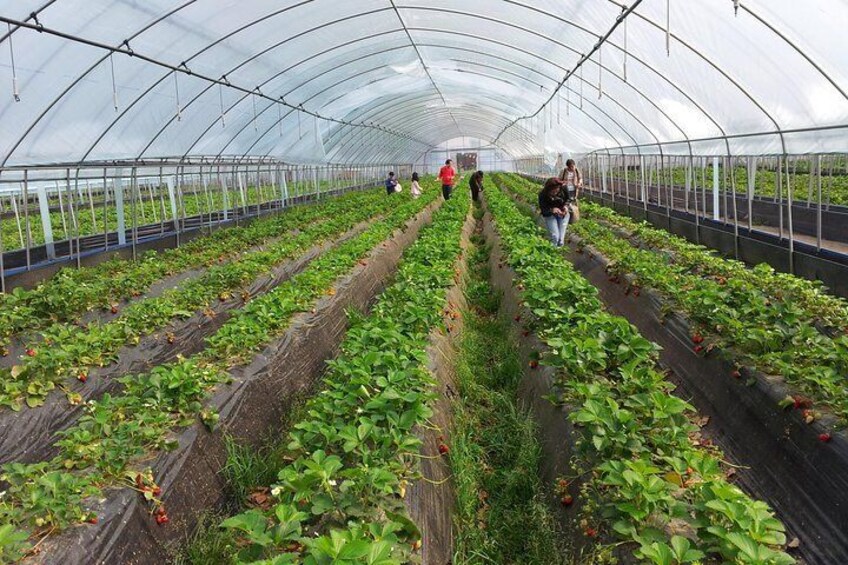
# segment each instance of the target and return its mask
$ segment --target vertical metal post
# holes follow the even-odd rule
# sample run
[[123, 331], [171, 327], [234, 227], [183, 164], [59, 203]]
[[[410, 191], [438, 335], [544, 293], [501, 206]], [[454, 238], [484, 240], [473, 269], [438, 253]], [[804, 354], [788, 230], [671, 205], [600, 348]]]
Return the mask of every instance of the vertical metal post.
[[779, 214], [779, 237], [782, 241], [784, 237], [784, 223], [783, 200], [783, 159], [778, 156], [777, 163], [776, 180], [777, 198]]
[[49, 207], [49, 203], [45, 183], [41, 181], [36, 187], [38, 201], [43, 235], [47, 254], [47, 258], [51, 260], [56, 258], [51, 218]]
[[26, 269], [30, 271], [31, 265], [31, 252], [32, 240], [30, 227], [29, 214], [28, 187], [28, 170], [25, 169], [23, 179], [23, 194], [24, 216], [24, 227], [26, 234], [26, 244], [25, 242], [26, 250]]
[[817, 187], [817, 210], [816, 227], [817, 251], [821, 251], [822, 245], [822, 157], [819, 153], [817, 156], [817, 174], [818, 178]]
[[787, 186], [787, 217], [789, 237], [789, 270], [790, 274], [794, 274], [794, 242], [793, 219], [793, 212], [792, 207], [793, 203], [792, 182], [792, 177], [790, 176], [789, 161], [788, 155], [785, 159], [785, 167]]
[[109, 248], [109, 240], [108, 217], [108, 213], [107, 209], [109, 193], [107, 183], [107, 170], [105, 166], [103, 169], [102, 181], [103, 185], [103, 210], [102, 208], [103, 216], [103, 226], [104, 246], [107, 251]]
[[[696, 237], [696, 244], [700, 244], [700, 221], [699, 198], [698, 190], [697, 173], [694, 169], [694, 162], [693, 164], [693, 176], [694, 192], [693, 196], [695, 215]], [[704, 178], [702, 173], [702, 191], [703, 189], [703, 182]], [[693, 157], [690, 157], [690, 161], [692, 161]]]
[[734, 257], [739, 260], [739, 244], [738, 213], [736, 190], [736, 181], [735, 166], [732, 168], [733, 172], [730, 178], [731, 193], [734, 231]]
[[719, 161], [719, 157], [713, 157], [713, 164], [713, 221], [720, 221], [720, 214], [719, 207], [720, 203], [719, 196], [719, 184], [720, 180]]
[[124, 210], [124, 193], [123, 170], [118, 168], [116, 176], [113, 182], [117, 221], [117, 228], [118, 244], [122, 246], [126, 245], [126, 228]]
[[138, 207], [137, 202], [138, 198], [137, 183], [137, 167], [133, 166], [131, 170], [130, 182], [131, 196], [131, 218], [132, 222], [131, 231], [131, 235], [132, 257], [134, 261], [137, 260], [138, 228]]
[[749, 157], [748, 160], [747, 195], [748, 221], [748, 227], [749, 233], [753, 228], [753, 199], [755, 191], [757, 167], [757, 161], [756, 157]]

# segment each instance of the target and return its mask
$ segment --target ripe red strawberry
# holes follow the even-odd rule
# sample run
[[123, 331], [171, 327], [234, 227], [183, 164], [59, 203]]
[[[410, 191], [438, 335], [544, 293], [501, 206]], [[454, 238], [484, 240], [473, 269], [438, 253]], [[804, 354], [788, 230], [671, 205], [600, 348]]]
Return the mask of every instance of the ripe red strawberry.
[[695, 353], [700, 353], [702, 352], [704, 348], [700, 345], [696, 345], [693, 349]]
[[157, 515], [156, 520], [157, 525], [164, 525], [170, 522], [168, 515]]
[[27, 348], [25, 354], [30, 357], [34, 357], [37, 355], [37, 351], [35, 349], [31, 348]]
[[446, 444], [442, 443], [441, 442], [438, 446], [438, 450], [441, 455], [445, 455], [449, 453], [449, 448]]
[[112, 305], [110, 310], [112, 314], [116, 314], [118, 313], [118, 309], [117, 305]]
[[567, 507], [572, 505], [573, 503], [573, 497], [570, 495], [566, 495], [562, 497], [561, 501], [562, 505]]
[[692, 336], [692, 342], [696, 344], [701, 344], [704, 340], [703, 336], [701, 336], [701, 335], [697, 333]]
[[819, 434], [818, 438], [820, 441], [825, 443], [829, 442], [832, 438], [831, 434], [826, 432]]
[[731, 376], [736, 379], [737, 379], [741, 378], [741, 373], [738, 369], [731, 372]]
[[159, 516], [163, 516], [167, 514], [166, 510], [163, 504], [156, 509], [155, 514], [155, 515]]
[[78, 380], [82, 383], [86, 383], [88, 377], [86, 373], [84, 372], [82, 372], [77, 376]]
[[538, 361], [534, 360], [531, 360], [528, 364], [531, 369], [533, 370], [537, 369], [539, 365]]
[[587, 537], [594, 538], [597, 536], [597, 531], [595, 528], [589, 527], [585, 529], [585, 534]]
[[98, 522], [99, 521], [97, 516], [92, 516], [94, 517], [91, 517], [87, 520], [89, 524], [96, 525]]

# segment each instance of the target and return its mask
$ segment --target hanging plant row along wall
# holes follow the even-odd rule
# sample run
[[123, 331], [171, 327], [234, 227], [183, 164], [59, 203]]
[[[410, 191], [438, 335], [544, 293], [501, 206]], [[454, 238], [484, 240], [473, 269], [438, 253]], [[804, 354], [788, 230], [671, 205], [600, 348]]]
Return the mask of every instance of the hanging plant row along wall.
[[[463, 230], [468, 226], [468, 198], [459, 193], [434, 214], [433, 223], [422, 231], [418, 240], [404, 255], [395, 284], [385, 291], [368, 318], [354, 320], [338, 359], [332, 361], [321, 393], [306, 405], [307, 418], [296, 425], [289, 438], [290, 463], [279, 471], [279, 481], [272, 489], [273, 504], [271, 510], [251, 510], [227, 519], [222, 525], [235, 531], [242, 540], [238, 561], [298, 563], [361, 562], [375, 565], [410, 562], [421, 548], [420, 533], [404, 512], [404, 498], [412, 483], [420, 478], [416, 470], [421, 442], [415, 431], [431, 419], [434, 381], [426, 369], [428, 336], [441, 321], [448, 289], [460, 281], [457, 268]], [[446, 457], [450, 448], [446, 445], [438, 450]]]
[[518, 275], [525, 304], [533, 313], [539, 336], [552, 351], [542, 362], [558, 368], [557, 385], [561, 391], [554, 400], [571, 406], [569, 419], [586, 433], [578, 443], [577, 475], [587, 478], [583, 486], [586, 537], [632, 542], [636, 558], [659, 564], [688, 563], [712, 557], [738, 563], [790, 564], [795, 560], [781, 550], [786, 541], [783, 526], [764, 503], [752, 499], [727, 481], [718, 450], [701, 446], [693, 407], [671, 393], [673, 387], [656, 367], [657, 347], [640, 336], [631, 324], [604, 311], [596, 289], [577, 273], [565, 258], [541, 236], [541, 231], [508, 196], [497, 190], [486, 195], [509, 264]]
[[[29, 344], [26, 350], [32, 354], [22, 356], [20, 363], [0, 370], [0, 404], [19, 411], [25, 402], [30, 409], [42, 405], [51, 391], [73, 377], [84, 381], [91, 370], [115, 362], [120, 347], [139, 343], [140, 339], [164, 328], [175, 319], [188, 318], [217, 301], [225, 301], [278, 264], [291, 259], [312, 246], [339, 236], [359, 223], [389, 210], [394, 204], [378, 193], [369, 193], [367, 198], [341, 199], [320, 207], [323, 216], [298, 225], [299, 230], [277, 240], [267, 248], [244, 253], [227, 263], [212, 266], [200, 277], [186, 282], [160, 296], [136, 301], [111, 321], [103, 323], [95, 321], [84, 326], [68, 323], [56, 323], [41, 332], [40, 339]], [[82, 400], [79, 393], [63, 386], [71, 404], [77, 404]], [[255, 297], [243, 296], [244, 303]]]
[[117, 258], [93, 267], [78, 269], [66, 268], [32, 290], [17, 288], [9, 293], [0, 295], [0, 346], [6, 347], [11, 337], [46, 328], [55, 322], [72, 322], [87, 311], [101, 309], [107, 312], [124, 300], [141, 296], [154, 283], [166, 277], [196, 268], [207, 267], [235, 258], [247, 249], [267, 242], [291, 230], [300, 229], [327, 216], [327, 212], [337, 207], [355, 207], [376, 196], [382, 191], [369, 191], [365, 193], [352, 193], [317, 204], [295, 207], [278, 216], [255, 220], [246, 226], [230, 227], [192, 241], [182, 246], [159, 253], [152, 252], [142, 255], [138, 261], [129, 261]]
[[[266, 294], [256, 298], [239, 310], [208, 340], [206, 349], [191, 357], [157, 367], [147, 374], [128, 376], [120, 380], [124, 388], [118, 396], [107, 395], [86, 405], [85, 413], [76, 425], [62, 432], [56, 457], [48, 461], [25, 465], [15, 463], [3, 466], [2, 479], [10, 485], [0, 503], [0, 521], [28, 532], [28, 536], [41, 537], [72, 525], [96, 519], [86, 500], [110, 486], [131, 486], [144, 490], [145, 496], [156, 502], [158, 498], [152, 472], [130, 470], [154, 453], [176, 447], [169, 433], [200, 419], [210, 428], [214, 428], [219, 417], [215, 412], [204, 408], [204, 403], [215, 386], [229, 381], [229, 369], [248, 364], [259, 350], [285, 331], [294, 315], [309, 311], [322, 296], [333, 294], [335, 281], [351, 270], [376, 246], [436, 199], [437, 192], [433, 186], [418, 200], [394, 200], [394, 209], [363, 232], [317, 258], [303, 271]], [[12, 532], [0, 545], [0, 555], [17, 555], [26, 550], [26, 544]]]
[[[812, 421], [833, 413], [840, 428], [848, 423], [848, 314], [848, 304], [842, 299], [828, 295], [819, 284], [775, 271], [765, 264], [750, 268], [739, 262], [722, 258], [706, 249], [644, 224], [633, 222], [597, 204], [581, 202], [581, 221], [569, 228], [610, 260], [608, 270], [611, 276], [627, 278], [632, 288], [647, 287], [657, 291], [666, 299], [668, 309], [685, 314], [692, 326], [693, 347], [703, 355], [716, 348], [732, 352], [739, 366], [750, 366], [763, 373], [781, 376], [798, 394], [788, 397], [781, 408], [803, 404], [808, 413], [805, 418]], [[539, 190], [538, 185], [515, 176], [499, 177], [506, 188], [529, 203]]]

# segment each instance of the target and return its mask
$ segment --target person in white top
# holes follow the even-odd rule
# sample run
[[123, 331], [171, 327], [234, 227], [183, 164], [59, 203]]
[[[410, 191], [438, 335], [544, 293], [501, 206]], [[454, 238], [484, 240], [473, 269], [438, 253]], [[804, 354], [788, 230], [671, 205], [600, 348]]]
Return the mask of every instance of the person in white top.
[[559, 178], [563, 181], [563, 184], [566, 189], [567, 197], [568, 201], [575, 201], [579, 196], [579, 192], [583, 185], [583, 181], [582, 176], [573, 159], [568, 159], [564, 168]]
[[412, 175], [411, 189], [411, 193], [414, 198], [418, 198], [422, 193], [422, 191], [419, 182], [419, 175], [415, 171]]

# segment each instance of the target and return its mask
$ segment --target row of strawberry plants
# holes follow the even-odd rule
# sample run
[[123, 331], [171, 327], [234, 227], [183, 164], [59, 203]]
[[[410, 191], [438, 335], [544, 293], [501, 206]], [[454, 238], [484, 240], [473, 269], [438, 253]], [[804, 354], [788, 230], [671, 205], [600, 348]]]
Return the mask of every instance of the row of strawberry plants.
[[[727, 481], [718, 450], [701, 445], [693, 407], [670, 392], [674, 389], [657, 366], [657, 346], [644, 339], [630, 323], [605, 311], [596, 289], [578, 273], [562, 254], [543, 239], [540, 229], [506, 194], [496, 190], [486, 194], [508, 262], [518, 275], [517, 284], [523, 300], [534, 316], [538, 335], [551, 349], [545, 362], [557, 367], [558, 400], [573, 407], [568, 416], [580, 432], [576, 474], [586, 480], [580, 489], [586, 500], [583, 524], [588, 538], [610, 536], [634, 544], [636, 558], [659, 564], [687, 563], [716, 558], [735, 563], [788, 564], [795, 561], [780, 549], [786, 542], [783, 526], [763, 502], [755, 501]], [[571, 496], [572, 485], [567, 480], [559, 485], [565, 496]]]
[[[117, 318], [107, 322], [94, 321], [84, 326], [68, 323], [55, 323], [41, 332], [38, 340], [31, 343], [19, 364], [0, 370], [0, 403], [18, 411], [24, 403], [31, 408], [42, 405], [50, 392], [68, 378], [75, 377], [84, 382], [90, 370], [114, 362], [119, 349], [128, 344], [138, 343], [141, 338], [165, 327], [174, 319], [188, 317], [205, 308], [214, 300], [227, 300], [235, 293], [275, 266], [298, 255], [310, 247], [337, 237], [358, 223], [390, 209], [392, 203], [379, 193], [372, 192], [358, 198], [335, 201], [321, 208], [329, 219], [315, 218], [296, 233], [276, 240], [266, 249], [259, 249], [240, 255], [236, 260], [211, 267], [200, 277], [186, 282], [160, 296], [132, 302]], [[79, 393], [63, 388], [73, 404], [80, 401]], [[246, 302], [251, 296], [243, 295]]]
[[352, 193], [317, 205], [296, 207], [278, 216], [260, 219], [247, 226], [227, 228], [192, 241], [180, 247], [158, 253], [150, 252], [141, 256], [138, 261], [128, 261], [116, 258], [96, 266], [79, 269], [66, 268], [32, 290], [17, 288], [10, 293], [0, 295], [0, 348], [8, 343], [10, 338], [23, 332], [37, 331], [56, 321], [70, 322], [85, 312], [97, 308], [111, 309], [118, 301], [139, 296], [154, 283], [164, 277], [214, 264], [234, 257], [251, 247], [268, 242], [290, 230], [301, 228], [328, 216], [328, 212], [360, 205], [365, 196], [361, 193]]
[[[827, 164], [822, 176], [822, 202], [848, 206], [848, 177], [836, 171], [832, 176], [828, 176]], [[793, 198], [796, 204], [802, 204], [808, 201], [814, 204], [818, 202], [818, 175], [811, 177], [808, 172], [800, 172], [791, 174]], [[756, 173], [754, 195], [777, 199], [777, 171], [760, 169]], [[686, 184], [686, 169], [682, 167], [661, 170], [660, 176], [664, 190], [670, 180], [674, 186], [682, 189]], [[748, 171], [746, 167], [734, 167], [733, 172], [737, 196], [744, 197], [748, 184]], [[712, 189], [713, 169], [711, 165], [702, 170], [694, 169], [698, 191], [703, 190], [703, 185], [706, 181], [708, 191]], [[730, 192], [729, 179], [725, 182], [726, 169], [721, 169], [720, 174], [720, 190]], [[633, 188], [640, 180], [640, 172], [628, 172], [628, 179]], [[785, 173], [782, 179], [781, 193], [784, 201], [788, 198]], [[614, 172], [609, 176], [619, 182], [624, 182], [624, 173]]]
[[[229, 371], [250, 361], [255, 353], [285, 332], [295, 314], [309, 311], [320, 297], [334, 293], [334, 284], [367, 256], [369, 252], [435, 199], [436, 190], [415, 201], [401, 197], [394, 210], [362, 232], [312, 261], [305, 270], [239, 310], [207, 341], [207, 348], [194, 356], [154, 368], [149, 373], [121, 378], [122, 393], [87, 402], [83, 415], [76, 425], [62, 432], [56, 446], [59, 452], [52, 460], [29, 464], [12, 463], [4, 466], [2, 478], [9, 486], [0, 503], [0, 522], [31, 530], [31, 535], [42, 536], [73, 524], [97, 520], [87, 508], [86, 500], [101, 493], [108, 486], [142, 487], [147, 479], [127, 479], [131, 477], [152, 477], [152, 473], [139, 473], [129, 469], [158, 451], [176, 447], [175, 441], [169, 437], [169, 432], [192, 423], [199, 417], [207, 426], [214, 427], [218, 415], [202, 405], [214, 387], [229, 380]], [[8, 552], [22, 550], [19, 543]]]
[[[65, 212], [55, 211], [49, 214], [54, 242], [71, 238], [101, 235], [106, 231], [113, 232], [118, 229], [118, 215], [115, 203], [110, 201], [104, 208], [102, 198], [90, 203], [86, 201], [75, 201], [73, 218], [64, 197]], [[135, 203], [135, 213], [128, 195], [124, 207], [124, 223], [128, 230], [133, 224], [134, 213], [137, 225], [147, 225], [173, 221], [170, 202], [154, 199], [143, 191], [140, 199]], [[223, 195], [219, 190], [211, 190], [208, 195], [202, 191], [195, 193], [184, 193], [180, 201], [180, 216], [190, 217], [224, 210]], [[26, 221], [22, 210], [17, 217], [7, 217], [0, 220], [3, 250], [10, 251], [24, 248], [27, 240]], [[44, 245], [43, 225], [36, 203], [31, 203], [28, 219], [31, 245]], [[261, 191], [254, 187], [250, 187], [245, 190], [247, 208], [280, 197], [271, 193], [273, 189], [268, 188]], [[234, 191], [229, 194], [230, 207], [242, 206], [241, 195]], [[58, 199], [51, 199], [50, 206], [56, 206], [60, 204]], [[162, 192], [164, 188], [156, 190]]]
[[[778, 375], [800, 393], [809, 396], [816, 405], [834, 414], [843, 426], [848, 420], [848, 336], [845, 332], [848, 318], [835, 314], [827, 318], [829, 326], [839, 332], [821, 332], [817, 324], [823, 318], [806, 310], [791, 293], [795, 288], [816, 288], [800, 282], [778, 286], [783, 280], [792, 281], [792, 277], [769, 277], [769, 269], [747, 270], [737, 262], [730, 262], [691, 244], [679, 243], [670, 253], [663, 247], [641, 247], [635, 242], [622, 238], [604, 222], [593, 221], [593, 217], [614, 218], [615, 214], [590, 203], [581, 203], [584, 218], [571, 229], [611, 261], [608, 270], [613, 277], [628, 277], [633, 288], [646, 287], [659, 291], [667, 301], [667, 309], [684, 313], [693, 324], [693, 346], [698, 353], [706, 353], [717, 347], [732, 351], [740, 365], [753, 367], [766, 374]], [[674, 241], [645, 227], [641, 232], [653, 242]], [[536, 186], [513, 184], [512, 188], [527, 198]], [[804, 417], [809, 424], [822, 415], [809, 407]], [[822, 440], [830, 439], [828, 434], [822, 434]], [[841, 305], [842, 301], [834, 299], [833, 304]], [[806, 398], [801, 404], [810, 404]]]
[[[774, 300], [783, 301], [799, 309], [799, 314], [828, 329], [848, 333], [848, 301], [829, 294], [820, 281], [814, 281], [775, 271], [772, 267], [764, 263], [751, 268], [741, 261], [722, 258], [715, 252], [703, 246], [692, 243], [667, 231], [655, 228], [646, 222], [638, 222], [592, 202], [581, 201], [582, 218], [606, 222], [621, 229], [636, 243], [664, 253], [672, 254], [674, 262], [692, 270], [693, 274], [699, 274], [726, 281], [738, 280], [752, 288], [757, 288]], [[516, 175], [499, 175], [497, 180], [526, 199], [534, 198], [540, 187], [537, 183]]]
[[416, 471], [421, 443], [415, 431], [432, 416], [433, 382], [427, 368], [428, 333], [438, 326], [445, 306], [447, 289], [456, 282], [455, 266], [461, 251], [461, 235], [469, 207], [467, 197], [449, 200], [404, 255], [395, 284], [384, 292], [369, 317], [354, 320], [342, 347], [342, 355], [331, 363], [321, 393], [307, 403], [305, 419], [294, 426], [288, 446], [290, 463], [279, 471], [278, 482], [272, 489], [273, 505], [269, 510], [253, 509], [222, 522], [240, 537], [238, 560], [268, 563], [344, 563], [391, 564], [411, 561], [420, 543], [420, 535], [405, 513], [403, 501], [408, 484], [419, 478]]
[[672, 255], [675, 262], [705, 276], [728, 280], [739, 280], [753, 288], [758, 288], [772, 299], [795, 304], [809, 320], [816, 322], [828, 330], [848, 333], [848, 300], [829, 294], [820, 281], [814, 281], [775, 271], [772, 267], [763, 262], [750, 269], [741, 261], [722, 258], [716, 252], [690, 242], [667, 231], [655, 228], [646, 222], [637, 222], [598, 204], [586, 203], [584, 217], [618, 227], [633, 242], [660, 252]]

